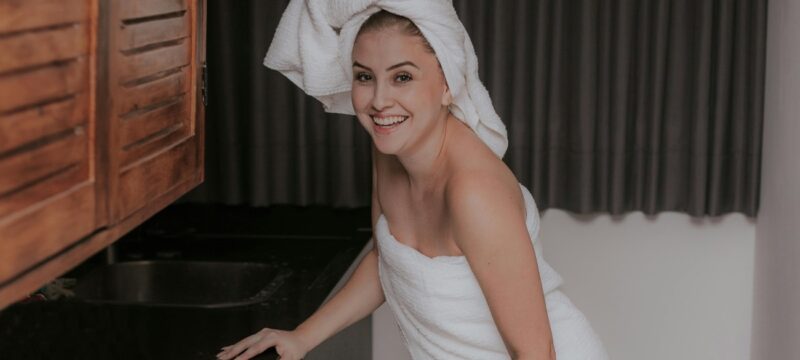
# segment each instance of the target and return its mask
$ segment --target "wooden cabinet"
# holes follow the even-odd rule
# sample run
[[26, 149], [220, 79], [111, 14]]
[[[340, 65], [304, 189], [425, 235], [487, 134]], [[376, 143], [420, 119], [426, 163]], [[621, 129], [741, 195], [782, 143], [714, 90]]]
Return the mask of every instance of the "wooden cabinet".
[[85, 260], [200, 183], [203, 178], [203, 159], [205, 31], [205, 0], [0, 0], [0, 309]]

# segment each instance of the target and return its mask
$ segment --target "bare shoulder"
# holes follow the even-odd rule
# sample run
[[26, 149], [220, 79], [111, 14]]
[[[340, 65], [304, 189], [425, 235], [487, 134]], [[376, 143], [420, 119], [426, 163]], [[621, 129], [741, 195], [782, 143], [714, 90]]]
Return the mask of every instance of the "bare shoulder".
[[445, 191], [445, 199], [450, 229], [454, 243], [467, 259], [482, 286], [497, 283], [490, 274], [496, 263], [515, 258], [515, 254], [529, 257], [524, 261], [531, 261], [532, 245], [525, 220], [525, 205], [519, 184], [513, 176], [509, 179], [500, 173], [483, 170], [473, 170], [453, 177]]
[[453, 175], [448, 181], [445, 191], [445, 198], [446, 206], [451, 216], [465, 216], [469, 217], [490, 215], [492, 211], [513, 212], [518, 209], [520, 214], [524, 214], [524, 203], [518, 181], [513, 175], [504, 174], [496, 169], [470, 169]]
[[445, 199], [447, 210], [463, 212], [479, 205], [489, 205], [493, 203], [509, 205], [524, 210], [524, 206], [518, 181], [508, 166], [491, 151], [488, 147], [483, 145], [480, 139], [463, 125], [454, 132], [454, 146], [460, 150], [454, 154], [450, 172], [451, 174], [445, 186]]
[[445, 190], [445, 201], [447, 210], [454, 225], [468, 223], [478, 225], [474, 222], [484, 219], [487, 225], [500, 224], [499, 218], [508, 217], [512, 219], [518, 217], [524, 220], [525, 214], [525, 205], [518, 181], [511, 171], [501, 160], [496, 158], [492, 160], [472, 161], [469, 166], [465, 166], [454, 172], [448, 180]]

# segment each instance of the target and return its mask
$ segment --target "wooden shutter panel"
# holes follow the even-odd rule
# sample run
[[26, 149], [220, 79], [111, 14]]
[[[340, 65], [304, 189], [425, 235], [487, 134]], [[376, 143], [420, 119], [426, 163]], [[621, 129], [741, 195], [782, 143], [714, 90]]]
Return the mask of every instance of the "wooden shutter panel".
[[110, 65], [109, 75], [111, 99], [111, 144], [113, 154], [111, 167], [112, 221], [120, 221], [164, 198], [175, 198], [202, 180], [202, 139], [197, 132], [198, 122], [202, 123], [203, 110], [198, 97], [198, 88], [202, 66], [205, 36], [199, 23], [204, 3], [184, 0], [142, 0], [138, 1], [112, 0], [111, 4]]
[[200, 98], [205, 57], [205, 0], [0, 0], [0, 310], [107, 246], [202, 181], [204, 106]]
[[98, 186], [94, 158], [95, 117], [92, 108], [94, 89], [94, 70], [93, 36], [95, 9], [90, 0], [26, 0], [22, 1], [0, 1], [0, 110], [0, 284], [9, 283], [20, 273], [37, 265], [103, 225], [104, 216], [96, 216], [101, 211], [104, 194]]

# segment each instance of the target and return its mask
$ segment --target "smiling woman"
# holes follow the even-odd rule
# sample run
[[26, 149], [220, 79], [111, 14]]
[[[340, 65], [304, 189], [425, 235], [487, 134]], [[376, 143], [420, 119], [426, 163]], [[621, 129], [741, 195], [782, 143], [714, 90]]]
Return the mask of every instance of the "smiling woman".
[[352, 102], [358, 119], [371, 136], [378, 151], [384, 154], [398, 155], [424, 145], [424, 139], [414, 135], [429, 134], [437, 130], [435, 125], [444, 121], [449, 113], [448, 108], [452, 100], [445, 78], [432, 49], [425, 39], [419, 35], [419, 30], [408, 31], [417, 27], [407, 20], [404, 26], [399, 17], [383, 11], [375, 14], [365, 23], [356, 39], [353, 49], [353, 65]]
[[[371, 313], [385, 301], [393, 312], [413, 359], [553, 359], [607, 360], [605, 350], [584, 316], [558, 288], [562, 279], [540, 256], [538, 209], [532, 196], [501, 159], [508, 145], [505, 127], [495, 112], [485, 88], [477, 77], [477, 62], [472, 45], [449, 0], [361, 1], [325, 4], [295, 0], [287, 7], [264, 64], [281, 72], [323, 103], [327, 111], [354, 114], [373, 141], [372, 224], [376, 245], [340, 292], [297, 328], [290, 331], [266, 328], [222, 350], [220, 358], [248, 359], [274, 345], [282, 359], [298, 359], [329, 337]], [[329, 69], [344, 68], [342, 77]], [[323, 44], [339, 44], [336, 49]]]

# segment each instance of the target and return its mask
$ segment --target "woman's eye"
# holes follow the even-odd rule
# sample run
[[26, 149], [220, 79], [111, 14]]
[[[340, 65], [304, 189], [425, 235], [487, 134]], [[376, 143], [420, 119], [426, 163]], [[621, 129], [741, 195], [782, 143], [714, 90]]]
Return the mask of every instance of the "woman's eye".
[[356, 80], [362, 82], [368, 81], [371, 80], [371, 76], [369, 74], [362, 72], [356, 74]]
[[396, 80], [398, 80], [400, 82], [407, 82], [411, 80], [411, 76], [408, 74], [404, 74], [406, 73], [397, 75]]

